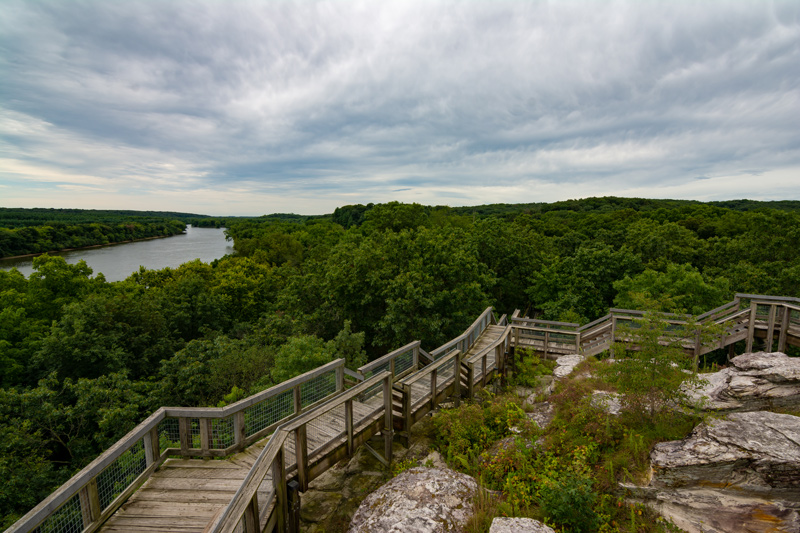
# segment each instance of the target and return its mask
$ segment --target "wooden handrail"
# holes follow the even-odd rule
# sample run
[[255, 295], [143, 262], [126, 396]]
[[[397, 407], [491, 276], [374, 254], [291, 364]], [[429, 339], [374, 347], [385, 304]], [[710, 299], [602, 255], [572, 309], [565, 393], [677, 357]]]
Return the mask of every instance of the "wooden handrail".
[[[210, 533], [226, 533], [233, 532], [245, 514], [247, 508], [255, 496], [268, 471], [279, 457], [283, 461], [281, 451], [288, 437], [314, 419], [342, 405], [347, 405], [364, 392], [387, 380], [391, 381], [391, 372], [383, 371], [352, 388], [335, 396], [325, 403], [281, 425], [275, 432], [252, 466], [245, 479], [228, 505], [215, 521], [205, 530]], [[287, 479], [273, 480], [274, 485], [285, 485]], [[385, 402], [376, 412], [386, 408]], [[301, 454], [295, 453], [298, 462]], [[298, 464], [298, 472], [302, 466]], [[353, 431], [352, 425], [348, 430]], [[386, 390], [392, 390], [390, 386]]]
[[[395, 379], [399, 373], [403, 375], [408, 373], [409, 369], [414, 370], [419, 367], [418, 358], [421, 341], [417, 340], [410, 343], [387, 354], [358, 368], [358, 372], [364, 377], [370, 372], [387, 364]], [[399, 357], [408, 353], [410, 351], [412, 351], [412, 361], [410, 367], [398, 371], [395, 368], [395, 362]]]
[[282, 419], [294, 417], [323, 399], [303, 408], [299, 393], [302, 385], [330, 372], [336, 373], [336, 394], [343, 389], [343, 381], [339, 377], [344, 375], [344, 359], [338, 359], [327, 364], [225, 407], [198, 408], [164, 407], [160, 408], [99, 456], [9, 528], [6, 533], [26, 533], [37, 527], [87, 487], [92, 487], [97, 477], [107, 468], [141, 441], [146, 454], [149, 458], [148, 467], [103, 509], [96, 509], [99, 503], [97, 498], [81, 498], [81, 506], [90, 505], [91, 509], [84, 510], [83, 515], [95, 518], [84, 525], [84, 531], [93, 531], [116, 509], [129, 495], [129, 487], [141, 482], [142, 475], [151, 473], [155, 468], [153, 464], [162, 462], [168, 455], [178, 453], [185, 455], [226, 455], [245, 445], [245, 440], [269, 430], [270, 426], [247, 436], [243, 418], [233, 423], [239, 427], [234, 432], [234, 445], [218, 450], [204, 449], [205, 444], [201, 442], [201, 448], [190, 447], [191, 435], [185, 434], [190, 430], [188, 422], [179, 425], [179, 437], [182, 444], [181, 448], [168, 448], [162, 451], [159, 446], [158, 425], [167, 418], [174, 418], [180, 420], [201, 419], [201, 435], [206, 434], [206, 440], [211, 438], [203, 427], [203, 420], [217, 420], [244, 414], [245, 409], [291, 390], [296, 390], [295, 407], [301, 407]]

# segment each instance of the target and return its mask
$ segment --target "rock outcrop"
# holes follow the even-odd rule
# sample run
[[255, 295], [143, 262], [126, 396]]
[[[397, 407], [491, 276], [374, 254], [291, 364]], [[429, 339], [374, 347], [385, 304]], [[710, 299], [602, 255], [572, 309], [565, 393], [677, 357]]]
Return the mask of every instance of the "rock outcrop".
[[466, 475], [448, 469], [419, 467], [410, 469], [402, 473], [365, 498], [359, 507], [350, 525], [349, 533], [445, 533], [461, 531], [474, 512], [473, 499], [477, 492], [478, 486], [474, 479]]
[[529, 518], [510, 518], [500, 517], [494, 519], [490, 528], [489, 533], [555, 533], [555, 530], [540, 522]]
[[652, 478], [646, 487], [622, 485], [630, 490], [634, 498], [644, 500], [680, 527], [690, 532], [735, 532], [800, 531], [800, 417], [768, 412], [743, 412], [729, 414], [725, 419], [715, 420], [699, 425], [687, 439], [657, 444], [651, 454]]
[[556, 361], [557, 366], [553, 371], [553, 375], [557, 378], [563, 378], [570, 374], [578, 364], [584, 360], [584, 356], [577, 354], [573, 354], [569, 355], [564, 355], [557, 358]]
[[800, 358], [791, 358], [780, 352], [771, 353], [759, 352], [737, 356], [731, 360], [732, 366], [715, 373], [700, 376], [708, 383], [702, 386], [687, 391], [691, 399], [705, 409], [728, 411], [751, 411], [796, 405], [800, 405]]

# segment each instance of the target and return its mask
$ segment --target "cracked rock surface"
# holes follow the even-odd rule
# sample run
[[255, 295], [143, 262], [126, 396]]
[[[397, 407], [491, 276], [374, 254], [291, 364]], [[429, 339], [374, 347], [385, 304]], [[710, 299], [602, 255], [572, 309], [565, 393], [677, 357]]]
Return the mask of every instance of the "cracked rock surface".
[[715, 373], [700, 376], [708, 382], [702, 386], [686, 391], [696, 403], [709, 410], [750, 411], [796, 405], [800, 405], [800, 358], [791, 358], [780, 352], [758, 352], [740, 355], [731, 359], [732, 366]]
[[349, 533], [449, 533], [461, 532], [474, 511], [473, 506], [473, 499], [478, 489], [477, 483], [469, 476], [448, 469], [419, 467], [407, 470], [396, 477], [368, 496], [361, 504], [351, 522]]
[[737, 532], [800, 531], [800, 417], [769, 412], [757, 411], [736, 413], [697, 426], [690, 436], [683, 440], [656, 444], [651, 454], [652, 478], [647, 486], [624, 485], [635, 498], [646, 501], [684, 530], [691, 532]]

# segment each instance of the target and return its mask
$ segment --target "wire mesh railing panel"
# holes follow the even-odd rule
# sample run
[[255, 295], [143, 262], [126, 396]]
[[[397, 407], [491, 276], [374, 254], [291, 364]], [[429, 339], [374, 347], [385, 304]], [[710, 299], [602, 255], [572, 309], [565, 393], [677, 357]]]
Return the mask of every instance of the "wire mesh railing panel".
[[441, 392], [443, 390], [452, 383], [455, 370], [455, 363], [456, 363], [455, 359], [451, 362], [446, 364], [438, 370], [437, 377], [437, 392]]
[[384, 401], [383, 394], [383, 382], [379, 382], [360, 393], [356, 399], [358, 402], [375, 407], [382, 406]]
[[399, 374], [407, 370], [412, 368], [413, 364], [413, 350], [410, 350], [399, 355], [395, 359], [395, 375]]
[[365, 380], [384, 371], [388, 371], [391, 367], [391, 363], [388, 361], [370, 370], [365, 372], [364, 375]]
[[294, 414], [294, 402], [292, 390], [288, 390], [266, 399], [245, 409], [245, 433], [248, 437]]
[[211, 449], [224, 449], [232, 446], [235, 442], [235, 433], [234, 416], [230, 416], [222, 419], [212, 419]]
[[139, 440], [98, 475], [96, 479], [101, 509], [106, 509], [113, 501], [119, 495], [141, 474], [146, 470], [147, 466], [143, 441]]
[[427, 376], [418, 380], [411, 384], [411, 403], [413, 407], [430, 400], [431, 396], [431, 386], [432, 374], [428, 374]]
[[34, 531], [34, 533], [79, 533], [84, 530], [79, 493], [71, 498], [61, 507], [45, 519]]
[[332, 372], [327, 372], [310, 380], [305, 382], [300, 385], [301, 395], [301, 403], [302, 407], [306, 407], [336, 392], [336, 375], [333, 370]]
[[202, 447], [201, 440], [201, 433], [200, 424], [201, 422], [199, 418], [190, 418], [189, 421], [189, 447], [192, 448], [198, 449]]
[[180, 448], [180, 429], [179, 420], [176, 418], [165, 418], [158, 424], [159, 446], [159, 450], [161, 454], [168, 448]]

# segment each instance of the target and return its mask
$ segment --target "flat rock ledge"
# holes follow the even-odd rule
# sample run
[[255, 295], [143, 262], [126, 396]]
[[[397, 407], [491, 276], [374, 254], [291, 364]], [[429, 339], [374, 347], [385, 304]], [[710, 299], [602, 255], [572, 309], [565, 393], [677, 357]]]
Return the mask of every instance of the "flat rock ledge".
[[498, 517], [493, 520], [490, 528], [489, 533], [555, 533], [555, 530], [544, 524], [536, 520], [528, 518], [512, 518]]
[[465, 525], [474, 513], [473, 499], [477, 492], [478, 486], [475, 480], [469, 476], [448, 469], [419, 467], [407, 470], [394, 478], [371, 494], [361, 503], [350, 524], [349, 533], [454, 533], [463, 531]]
[[635, 499], [646, 502], [687, 532], [753, 532], [800, 531], [800, 418], [789, 415], [757, 411], [728, 414], [725, 419], [715, 420], [697, 426], [690, 436], [683, 440], [657, 444], [651, 454], [652, 476], [648, 486], [623, 485]]
[[577, 354], [573, 354], [569, 355], [564, 355], [557, 358], [556, 361], [557, 366], [553, 371], [553, 376], [556, 378], [563, 378], [570, 374], [578, 364], [584, 360], [584, 356]]
[[703, 386], [687, 390], [688, 395], [699, 406], [705, 409], [723, 411], [753, 411], [774, 408], [800, 405], [800, 358], [793, 358], [779, 352], [759, 352], [740, 355], [731, 359], [732, 366], [715, 373], [700, 375], [707, 383]]

